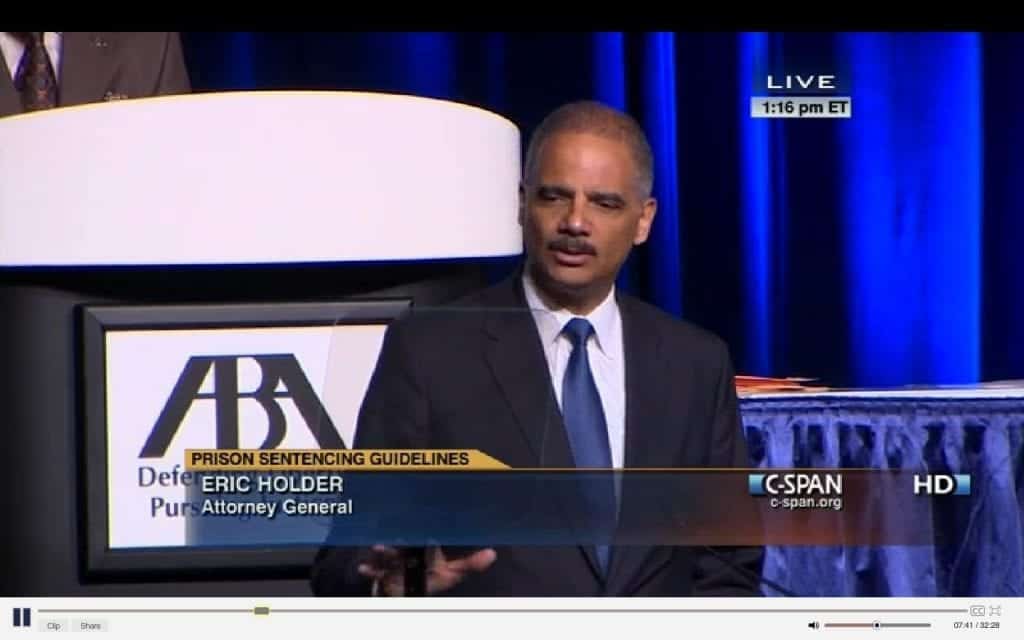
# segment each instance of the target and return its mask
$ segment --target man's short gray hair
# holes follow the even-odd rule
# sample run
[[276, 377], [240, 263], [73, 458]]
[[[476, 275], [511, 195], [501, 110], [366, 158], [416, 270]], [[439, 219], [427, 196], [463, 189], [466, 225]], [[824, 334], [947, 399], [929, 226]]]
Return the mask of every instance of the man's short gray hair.
[[653, 185], [653, 154], [647, 137], [640, 125], [632, 116], [596, 101], [579, 101], [563, 105], [548, 115], [538, 126], [531, 137], [526, 156], [524, 171], [527, 181], [533, 177], [536, 170], [539, 153], [545, 141], [557, 134], [564, 133], [587, 133], [624, 142], [629, 148], [634, 158], [641, 191], [645, 197], [650, 195]]

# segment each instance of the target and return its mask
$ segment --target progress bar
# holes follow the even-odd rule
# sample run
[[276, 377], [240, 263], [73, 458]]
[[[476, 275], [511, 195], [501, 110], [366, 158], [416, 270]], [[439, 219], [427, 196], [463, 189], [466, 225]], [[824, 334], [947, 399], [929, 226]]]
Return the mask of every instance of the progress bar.
[[873, 622], [871, 623], [824, 623], [822, 626], [826, 628], [868, 628], [872, 629], [895, 628], [930, 628], [932, 623], [891, 623]]
[[[132, 613], [158, 614], [229, 613], [266, 615], [270, 613], [341, 613], [345, 614], [366, 613], [430, 613], [434, 614], [457, 613], [585, 613], [590, 614], [613, 613], [636, 613], [640, 614], [661, 613], [811, 613], [867, 613], [884, 614], [907, 613], [925, 614], [946, 613], [968, 613], [970, 609], [815, 609], [811, 608], [755, 609], [704, 609], [700, 608], [620, 609], [555, 608], [483, 609], [468, 608], [464, 609], [446, 608], [400, 608], [338, 609], [276, 608], [260, 606], [250, 608], [220, 609], [38, 609], [39, 613], [54, 614]], [[873, 623], [864, 623], [869, 627]]]

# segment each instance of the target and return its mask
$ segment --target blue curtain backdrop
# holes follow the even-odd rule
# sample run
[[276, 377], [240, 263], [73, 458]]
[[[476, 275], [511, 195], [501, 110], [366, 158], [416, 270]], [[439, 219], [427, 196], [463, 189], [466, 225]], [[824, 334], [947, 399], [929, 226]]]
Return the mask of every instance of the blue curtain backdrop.
[[[665, 309], [715, 331], [730, 343], [739, 371], [750, 374], [815, 376], [837, 386], [969, 383], [987, 379], [1024, 378], [1024, 259], [1024, 124], [1018, 114], [1024, 87], [1012, 81], [1024, 56], [1024, 36], [1007, 34], [573, 33], [186, 33], [182, 34], [195, 90], [306, 89], [389, 91], [458, 100], [503, 113], [529, 134], [546, 112], [566, 101], [592, 97], [631, 111], [649, 131], [656, 155], [656, 192], [662, 204], [651, 241], [632, 256], [620, 284]], [[753, 120], [748, 101], [765, 71], [839, 74], [853, 98], [851, 120]]]

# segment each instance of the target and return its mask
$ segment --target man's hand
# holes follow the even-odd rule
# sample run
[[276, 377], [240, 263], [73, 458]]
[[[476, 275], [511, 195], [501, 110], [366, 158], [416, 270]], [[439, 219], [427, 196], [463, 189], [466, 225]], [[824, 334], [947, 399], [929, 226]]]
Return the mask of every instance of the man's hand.
[[[427, 595], [447, 591], [462, 582], [469, 574], [482, 572], [488, 569], [497, 558], [494, 549], [483, 549], [463, 558], [452, 560], [447, 560], [439, 547], [433, 547], [427, 551]], [[400, 597], [404, 595], [404, 571], [400, 552], [392, 547], [377, 545], [372, 548], [372, 554], [368, 561], [359, 565], [358, 572], [362, 575], [375, 580], [381, 595]]]

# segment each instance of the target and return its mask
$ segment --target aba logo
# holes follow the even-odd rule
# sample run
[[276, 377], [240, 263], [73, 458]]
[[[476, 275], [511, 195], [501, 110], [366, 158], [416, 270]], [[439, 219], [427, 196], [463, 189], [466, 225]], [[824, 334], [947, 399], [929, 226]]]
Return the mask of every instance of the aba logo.
[[[344, 449], [343, 441], [293, 354], [193, 356], [188, 360], [140, 453], [140, 458], [159, 458], [165, 454], [190, 408], [197, 402], [214, 402], [216, 421], [215, 448], [239, 448], [239, 425], [238, 405], [241, 398], [253, 398], [262, 407], [268, 417], [268, 433], [260, 448], [271, 449], [280, 445], [287, 431], [285, 415], [278, 401], [287, 398], [293, 401], [308, 428], [321, 448]], [[262, 375], [259, 386], [254, 391], [240, 392], [238, 382], [238, 364], [242, 359], [252, 359], [258, 364]], [[214, 391], [208, 393], [199, 391], [212, 368]]]

